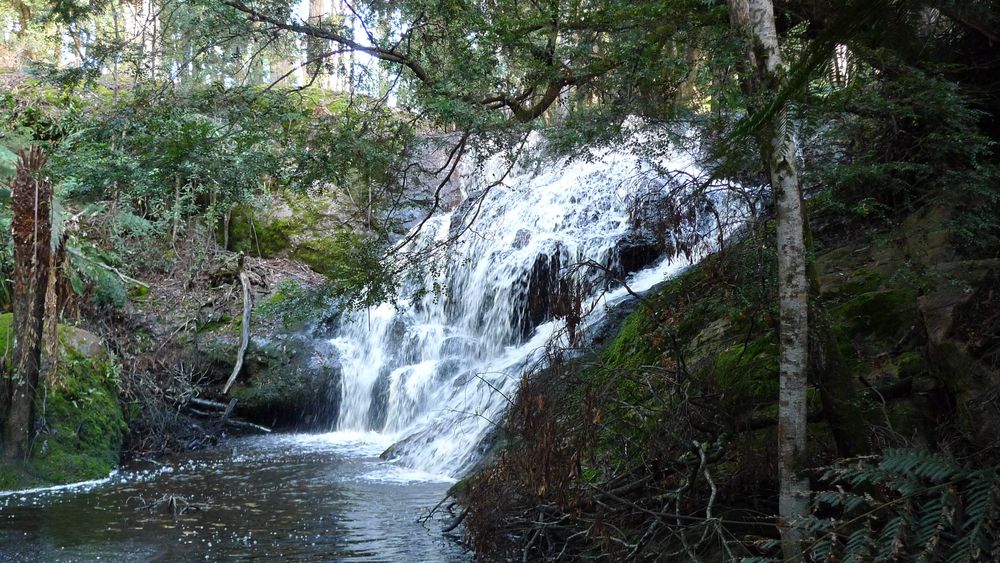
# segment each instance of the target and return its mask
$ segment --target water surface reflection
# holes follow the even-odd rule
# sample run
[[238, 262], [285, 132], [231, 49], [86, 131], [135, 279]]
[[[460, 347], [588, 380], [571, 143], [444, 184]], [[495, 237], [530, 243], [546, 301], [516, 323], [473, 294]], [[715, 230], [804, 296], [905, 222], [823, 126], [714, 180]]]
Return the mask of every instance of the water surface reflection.
[[453, 562], [471, 560], [458, 544], [440, 535], [441, 521], [420, 524], [417, 520], [439, 502], [450, 484], [447, 480], [382, 462], [375, 457], [389, 442], [377, 434], [336, 433], [321, 435], [282, 435], [231, 440], [212, 450], [192, 453], [152, 468], [124, 472], [108, 480], [75, 488], [0, 496], [0, 561], [155, 561], [226, 560], [391, 561]]

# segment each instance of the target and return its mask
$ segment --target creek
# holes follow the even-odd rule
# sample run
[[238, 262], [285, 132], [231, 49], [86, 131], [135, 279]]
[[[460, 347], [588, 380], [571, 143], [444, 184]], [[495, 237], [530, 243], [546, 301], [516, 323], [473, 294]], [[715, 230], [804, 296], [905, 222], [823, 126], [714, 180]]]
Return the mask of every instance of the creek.
[[[631, 150], [590, 150], [583, 158], [511, 165], [495, 156], [465, 172], [459, 184], [461, 204], [428, 218], [403, 253], [419, 257], [425, 267], [402, 284], [395, 301], [344, 317], [328, 339], [341, 367], [335, 433], [244, 438], [204, 452], [189, 453], [153, 469], [121, 472], [104, 481], [63, 489], [0, 496], [0, 550], [13, 560], [109, 560], [280, 559], [392, 561], [463, 561], [469, 557], [458, 543], [441, 535], [444, 520], [417, 521], [444, 497], [450, 483], [468, 473], [485, 453], [524, 374], [543, 368], [551, 353], [574, 354], [589, 347], [615, 308], [680, 271], [727, 234], [712, 221], [739, 208], [718, 195], [691, 211], [699, 242], [674, 262], [663, 257], [662, 248], [684, 244], [650, 228], [664, 198], [686, 197], [703, 175], [691, 155], [667, 151], [655, 159], [639, 158]], [[566, 317], [579, 316], [572, 331], [567, 330]], [[642, 147], [642, 136], [634, 136], [629, 144]]]
[[214, 449], [188, 453], [153, 465], [123, 470], [104, 480], [62, 487], [0, 495], [0, 561], [32, 562], [53, 561], [162, 561], [227, 560], [392, 561], [455, 562], [471, 560], [457, 542], [441, 534], [444, 519], [421, 521], [447, 492], [452, 480], [380, 461], [377, 456], [389, 443], [382, 435], [354, 433], [307, 434], [273, 435], [227, 440]]

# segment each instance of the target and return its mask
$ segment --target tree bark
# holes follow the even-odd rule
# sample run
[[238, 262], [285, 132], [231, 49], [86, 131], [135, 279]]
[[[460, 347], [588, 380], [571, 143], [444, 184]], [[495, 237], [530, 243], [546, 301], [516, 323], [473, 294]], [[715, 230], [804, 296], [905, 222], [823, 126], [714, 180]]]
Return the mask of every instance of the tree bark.
[[2, 461], [10, 462], [25, 458], [29, 452], [29, 445], [33, 428], [35, 398], [39, 377], [44, 307], [51, 253], [51, 209], [52, 187], [48, 179], [37, 177], [46, 160], [40, 148], [35, 147], [20, 153], [17, 175], [12, 185], [11, 203], [12, 213], [12, 235], [14, 247], [13, 319], [15, 340], [12, 375], [3, 382], [8, 391], [6, 395], [6, 411], [3, 422]]
[[[326, 49], [327, 42], [320, 37], [309, 36], [307, 39], [307, 60], [312, 61], [307, 66], [307, 70], [308, 76], [307, 83], [314, 80], [316, 85], [321, 87], [325, 87], [324, 67], [324, 61], [320, 56]], [[310, 26], [322, 27], [325, 13], [323, 0], [310, 0], [308, 22]]]
[[[806, 270], [805, 220], [796, 155], [797, 145], [788, 123], [787, 106], [783, 106], [759, 137], [762, 156], [770, 176], [776, 212], [777, 229], [780, 358], [779, 363], [779, 511], [783, 550], [786, 560], [798, 561], [802, 559], [801, 547], [802, 533], [795, 522], [808, 511], [808, 480], [800, 475], [805, 463], [807, 414], [806, 397], [808, 362], [808, 287]], [[749, 71], [744, 78], [745, 88], [751, 100], [758, 94], [776, 94], [784, 84], [785, 72], [775, 24], [772, 0], [729, 0], [731, 19], [736, 30], [747, 38]]]
[[65, 305], [65, 292], [61, 291], [68, 260], [67, 247], [69, 235], [73, 226], [73, 221], [68, 221], [64, 226], [56, 244], [54, 244], [54, 252], [51, 257], [50, 266], [48, 271], [44, 302], [43, 325], [42, 377], [49, 386], [56, 383], [55, 375], [58, 370], [59, 354], [58, 338], [59, 334], [58, 326], [62, 310]]

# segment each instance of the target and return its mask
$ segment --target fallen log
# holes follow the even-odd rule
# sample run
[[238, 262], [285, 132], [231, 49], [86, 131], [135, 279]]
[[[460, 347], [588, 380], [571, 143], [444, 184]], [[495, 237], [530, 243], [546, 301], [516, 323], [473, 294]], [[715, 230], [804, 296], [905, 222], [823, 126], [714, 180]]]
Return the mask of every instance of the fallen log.
[[221, 417], [220, 422], [224, 423], [228, 420], [230, 416], [238, 401], [238, 399], [234, 398], [225, 406], [225, 409]]
[[[230, 417], [220, 420], [223, 424], [235, 427], [249, 429], [264, 433], [271, 433], [274, 431], [267, 427], [246, 421]], [[188, 408], [188, 412], [194, 415], [214, 419], [218, 417], [218, 413], [215, 413], [192, 408]]]
[[207, 408], [212, 408], [220, 410], [225, 410], [228, 406], [224, 403], [210, 400], [197, 397], [192, 397], [188, 402]]

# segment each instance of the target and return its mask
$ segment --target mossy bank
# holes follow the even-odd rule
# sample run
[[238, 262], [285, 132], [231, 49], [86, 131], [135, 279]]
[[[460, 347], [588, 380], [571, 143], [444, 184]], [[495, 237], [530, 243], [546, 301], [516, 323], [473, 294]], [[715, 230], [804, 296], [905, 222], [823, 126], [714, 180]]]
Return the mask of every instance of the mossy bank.
[[[50, 370], [37, 397], [35, 430], [28, 459], [16, 465], [0, 467], [0, 490], [68, 483], [105, 477], [118, 465], [127, 424], [126, 414], [119, 399], [120, 388], [119, 367], [114, 357], [108, 353], [100, 339], [88, 332], [72, 326], [59, 325], [59, 354], [44, 359]], [[4, 350], [4, 367], [8, 369], [11, 352], [10, 330], [12, 314], [0, 315], [0, 350]]]

